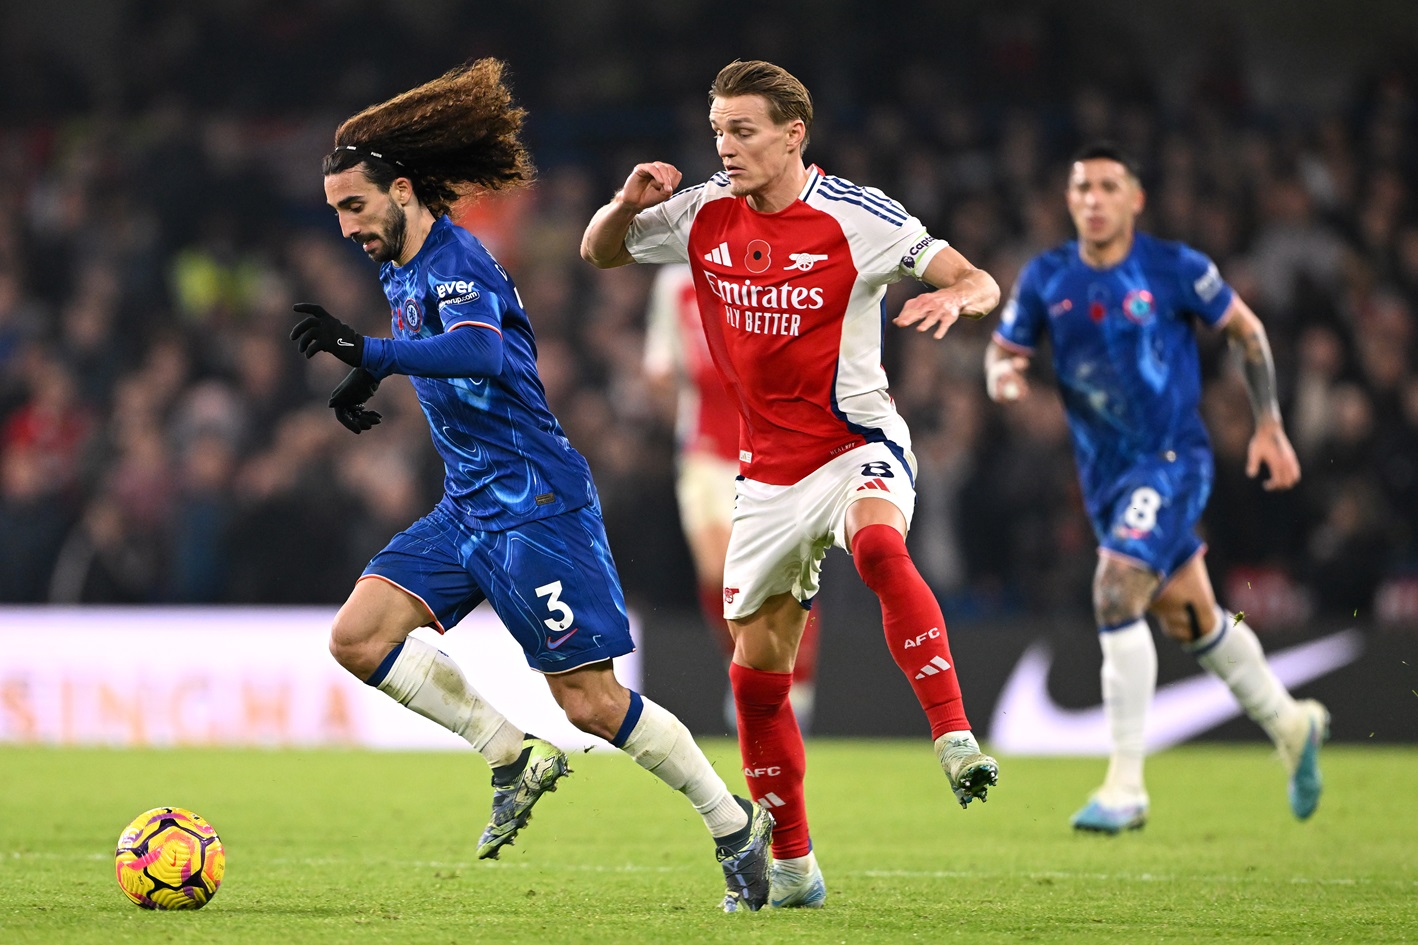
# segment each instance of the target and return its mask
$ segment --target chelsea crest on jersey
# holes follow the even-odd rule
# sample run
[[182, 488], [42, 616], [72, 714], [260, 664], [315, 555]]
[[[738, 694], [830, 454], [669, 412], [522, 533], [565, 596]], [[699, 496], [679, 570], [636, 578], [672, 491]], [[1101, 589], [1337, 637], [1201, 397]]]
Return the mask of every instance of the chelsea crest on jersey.
[[1235, 295], [1207, 256], [1189, 247], [1136, 232], [1129, 254], [1114, 266], [1098, 270], [1083, 262], [1075, 240], [1032, 259], [1022, 270], [993, 338], [1005, 349], [1031, 355], [1041, 339], [1047, 336], [1085, 490], [1106, 482], [1141, 455], [1210, 447], [1198, 409], [1201, 393], [1199, 358], [1192, 318], [1214, 328], [1221, 325]]
[[445, 465], [445, 494], [442, 504], [477, 529], [496, 530], [580, 508], [596, 500], [586, 460], [572, 447], [548, 406], [536, 366], [536, 348], [531, 326], [512, 280], [475, 236], [441, 216], [414, 258], [399, 268], [388, 262], [380, 269], [380, 280], [390, 304], [393, 338], [411, 343], [450, 331], [495, 331], [502, 338], [501, 372], [491, 377], [410, 377], [430, 427], [433, 442]]

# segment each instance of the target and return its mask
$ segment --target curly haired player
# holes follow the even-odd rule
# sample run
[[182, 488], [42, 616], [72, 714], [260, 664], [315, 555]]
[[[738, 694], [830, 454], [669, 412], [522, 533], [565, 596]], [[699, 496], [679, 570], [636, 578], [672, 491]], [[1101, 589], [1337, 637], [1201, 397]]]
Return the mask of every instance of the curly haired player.
[[369, 563], [333, 623], [329, 647], [337, 661], [360, 679], [466, 739], [492, 767], [493, 811], [478, 848], [479, 858], [496, 857], [526, 823], [533, 805], [569, 771], [563, 751], [520, 730], [478, 694], [447, 655], [410, 633], [426, 625], [442, 633], [486, 600], [518, 642], [573, 725], [610, 742], [689, 799], [711, 832], [728, 886], [722, 908], [757, 910], [767, 899], [772, 815], [730, 792], [681, 722], [665, 709], [619, 684], [611, 660], [634, 650], [621, 590], [588, 466], [549, 410], [537, 370], [534, 334], [512, 279], [476, 237], [450, 220], [449, 209], [462, 197], [527, 185], [535, 172], [519, 136], [525, 112], [514, 104], [498, 60], [484, 58], [359, 113], [341, 124], [323, 166], [326, 200], [338, 215], [341, 231], [380, 265], [379, 278], [391, 307], [392, 338], [364, 337], [313, 303], [294, 306], [304, 317], [290, 334], [307, 358], [326, 351], [354, 368], [329, 400], [341, 423], [360, 434], [381, 419], [364, 405], [391, 373], [409, 375], [446, 468], [444, 497], [430, 513], [393, 538]]

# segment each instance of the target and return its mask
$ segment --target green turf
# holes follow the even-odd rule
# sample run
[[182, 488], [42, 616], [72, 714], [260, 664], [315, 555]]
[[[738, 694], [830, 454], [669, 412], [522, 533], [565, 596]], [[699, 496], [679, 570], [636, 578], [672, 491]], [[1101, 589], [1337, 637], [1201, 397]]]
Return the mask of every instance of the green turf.
[[[1148, 763], [1154, 815], [1146, 830], [1116, 838], [1073, 835], [1066, 821], [1102, 773], [1099, 760], [1002, 758], [1002, 781], [987, 805], [954, 806], [927, 743], [817, 741], [810, 745], [808, 786], [817, 850], [831, 890], [826, 910], [727, 915], [715, 911], [723, 886], [707, 834], [682, 799], [618, 754], [603, 752], [573, 758], [574, 775], [539, 807], [533, 824], [497, 864], [472, 856], [490, 793], [483, 764], [472, 754], [220, 751], [125, 751], [0, 748], [0, 943], [227, 942], [593, 943], [1152, 942], [1372, 943], [1418, 941], [1418, 750], [1330, 746], [1322, 758], [1330, 787], [1313, 821], [1297, 825], [1287, 812], [1280, 766], [1261, 745], [1189, 747], [1160, 754]], [[160, 804], [191, 807], [218, 827], [228, 850], [227, 880], [211, 905], [196, 913], [149, 913], [128, 904], [114, 882], [111, 857], [116, 836], [133, 815]], [[741, 784], [732, 743], [705, 743], [731, 784]]]

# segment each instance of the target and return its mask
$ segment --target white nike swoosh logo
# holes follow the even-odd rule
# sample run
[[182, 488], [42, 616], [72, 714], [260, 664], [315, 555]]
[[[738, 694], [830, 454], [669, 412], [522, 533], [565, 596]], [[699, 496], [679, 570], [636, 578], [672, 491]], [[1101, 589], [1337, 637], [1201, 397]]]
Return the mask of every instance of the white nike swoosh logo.
[[[988, 737], [992, 748], [1003, 754], [1038, 755], [1110, 755], [1112, 745], [1102, 705], [1070, 710], [1055, 703], [1047, 690], [1052, 651], [1046, 642], [1035, 642], [1025, 651], [1002, 690], [993, 713]], [[1244, 713], [1229, 690], [1219, 679], [1205, 673], [1158, 686], [1147, 716], [1146, 743], [1148, 751], [1162, 750], [1192, 738]], [[1266, 655], [1270, 666], [1285, 687], [1292, 689], [1353, 663], [1364, 651], [1363, 633], [1353, 628]]]
[[337, 339], [337, 345], [339, 346], [354, 347], [353, 343], [343, 339]]

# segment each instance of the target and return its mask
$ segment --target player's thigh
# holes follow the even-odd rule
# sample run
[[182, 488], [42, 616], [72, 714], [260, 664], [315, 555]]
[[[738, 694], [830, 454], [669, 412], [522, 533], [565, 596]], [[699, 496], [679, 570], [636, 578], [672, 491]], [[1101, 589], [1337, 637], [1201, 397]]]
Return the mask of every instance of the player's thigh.
[[698, 530], [714, 525], [729, 526], [732, 521], [736, 495], [735, 487], [738, 476], [738, 464], [715, 456], [697, 453], [685, 453], [679, 460], [676, 478], [676, 498], [682, 522], [688, 530]]
[[470, 551], [470, 565], [487, 591], [488, 601], [522, 648], [530, 666], [543, 673], [560, 673], [634, 651], [623, 594], [598, 507], [588, 506], [503, 531], [481, 533], [477, 544]]
[[822, 482], [814, 488], [814, 500], [826, 505], [822, 513], [826, 515], [833, 544], [850, 552], [850, 542], [857, 530], [870, 524], [888, 524], [905, 534], [909, 529], [915, 509], [914, 459], [909, 452], [885, 443], [869, 443], [835, 459], [812, 476], [822, 476]]
[[908, 529], [906, 517], [897, 505], [885, 500], [873, 497], [855, 499], [846, 510], [843, 531], [848, 548], [861, 528], [880, 524], [890, 526], [904, 536]]
[[415, 602], [415, 615], [405, 618], [418, 620], [405, 633], [419, 626], [430, 626], [442, 633], [454, 626], [485, 598], [484, 589], [465, 564], [465, 549], [474, 539], [474, 534], [441, 509], [436, 509], [393, 538], [367, 565], [356, 587], [358, 593], [368, 584], [371, 594], [377, 585], [385, 584]]
[[331, 648], [345, 650], [377, 643], [384, 644], [385, 650], [402, 641], [413, 630], [430, 622], [430, 612], [422, 602], [402, 588], [376, 577], [366, 577], [359, 580], [337, 614], [331, 629]]
[[676, 494], [683, 530], [701, 583], [720, 584], [732, 524], [738, 468], [736, 463], [708, 454], [688, 453], [680, 457], [676, 482]]
[[881, 498], [898, 509], [908, 529], [915, 508], [914, 470], [908, 453], [886, 443], [871, 443], [838, 456], [790, 487], [739, 479], [733, 529], [725, 570], [725, 617], [737, 621], [751, 615], [770, 597], [788, 592], [800, 603], [808, 604], [819, 590], [822, 559], [831, 546], [848, 548], [847, 511], [862, 498]]
[[1092, 590], [1095, 619], [1099, 627], [1117, 627], [1141, 618], [1148, 608], [1159, 585], [1159, 578], [1156, 572], [1141, 562], [1134, 559], [1109, 554], [1100, 549]]
[[710, 587], [721, 586], [726, 556], [732, 530], [731, 523], [713, 523], [695, 530], [685, 529], [685, 539], [692, 558], [698, 583]]
[[1181, 642], [1191, 642], [1212, 632], [1216, 627], [1218, 607], [1203, 552], [1199, 551], [1172, 574], [1158, 592], [1151, 608], [1168, 636]]

